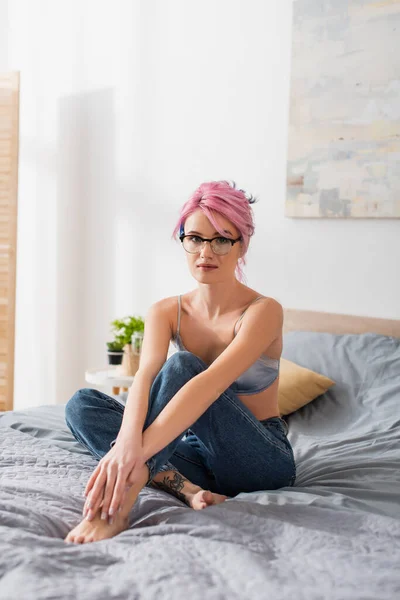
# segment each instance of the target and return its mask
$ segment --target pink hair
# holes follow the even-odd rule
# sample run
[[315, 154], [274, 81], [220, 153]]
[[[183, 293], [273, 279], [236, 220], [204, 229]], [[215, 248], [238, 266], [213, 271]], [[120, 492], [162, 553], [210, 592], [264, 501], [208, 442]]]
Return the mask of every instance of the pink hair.
[[224, 181], [203, 182], [196, 190], [185, 203], [181, 209], [179, 219], [173, 231], [172, 238], [177, 239], [178, 235], [183, 227], [186, 220], [196, 210], [201, 209], [206, 216], [218, 232], [222, 235], [226, 237], [226, 233], [221, 228], [215, 219], [215, 215], [219, 214], [226, 218], [234, 224], [242, 238], [242, 255], [239, 259], [236, 269], [236, 275], [239, 281], [243, 282], [244, 276], [242, 267], [246, 264], [245, 255], [248, 249], [250, 238], [254, 233], [254, 228], [253, 212], [251, 206], [256, 200], [253, 196], [248, 196], [242, 189], [237, 189], [234, 182]]

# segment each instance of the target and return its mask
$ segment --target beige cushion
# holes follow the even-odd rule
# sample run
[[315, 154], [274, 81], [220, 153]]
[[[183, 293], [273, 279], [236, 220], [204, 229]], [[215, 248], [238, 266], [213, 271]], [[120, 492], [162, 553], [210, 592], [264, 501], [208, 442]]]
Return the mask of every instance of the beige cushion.
[[281, 358], [280, 363], [280, 371], [278, 389], [278, 404], [281, 415], [287, 415], [297, 410], [310, 402], [328, 390], [335, 382], [325, 376], [308, 369], [300, 366], [288, 360]]

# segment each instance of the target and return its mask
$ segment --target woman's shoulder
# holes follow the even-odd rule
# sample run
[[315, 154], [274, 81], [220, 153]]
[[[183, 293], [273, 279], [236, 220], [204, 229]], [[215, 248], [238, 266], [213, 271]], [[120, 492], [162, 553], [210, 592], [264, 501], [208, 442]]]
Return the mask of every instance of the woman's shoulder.
[[171, 331], [171, 337], [176, 330], [178, 317], [177, 318], [178, 308], [178, 296], [169, 296], [156, 301], [151, 305], [147, 314], [147, 319], [150, 315], [159, 322], [168, 323]]
[[177, 314], [179, 310], [179, 303], [181, 306], [181, 311], [186, 311], [185, 307], [190, 297], [190, 293], [185, 294], [170, 296], [163, 298], [155, 302], [151, 307], [167, 315], [171, 318], [173, 323]]
[[151, 307], [152, 308], [163, 311], [167, 311], [171, 309], [172, 307], [176, 307], [178, 303], [178, 300], [179, 296], [171, 296], [160, 299], [152, 304]]
[[253, 299], [247, 306], [242, 315], [245, 319], [247, 312], [250, 319], [258, 319], [263, 320], [267, 318], [269, 322], [276, 324], [277, 328], [282, 328], [283, 326], [284, 313], [282, 304], [276, 299], [272, 297], [259, 294], [255, 294]]
[[257, 292], [256, 290], [250, 289], [249, 290], [249, 304], [251, 304], [257, 302], [263, 303], [270, 306], [270, 307], [279, 308], [277, 307], [283, 308], [281, 304], [277, 299], [273, 297], [267, 296], [265, 294]]
[[284, 313], [282, 305], [279, 301], [272, 297], [259, 294], [255, 294], [252, 301], [248, 305], [238, 321], [236, 334], [239, 330], [242, 322], [248, 321], [254, 323], [257, 327], [259, 322], [260, 326], [261, 326], [267, 322], [271, 328], [277, 332], [277, 339], [282, 337]]
[[156, 307], [157, 309], [164, 310], [174, 310], [176, 311], [179, 304], [179, 297], [181, 300], [181, 306], [190, 302], [193, 296], [193, 291], [179, 295], [169, 296], [161, 299], [153, 303], [151, 307]]
[[283, 307], [281, 303], [276, 299], [272, 297], [266, 296], [262, 296], [258, 298], [255, 298], [256, 302], [251, 303], [255, 305], [261, 304], [264, 305], [265, 312], [268, 312], [269, 318], [276, 318], [279, 322], [283, 321]]

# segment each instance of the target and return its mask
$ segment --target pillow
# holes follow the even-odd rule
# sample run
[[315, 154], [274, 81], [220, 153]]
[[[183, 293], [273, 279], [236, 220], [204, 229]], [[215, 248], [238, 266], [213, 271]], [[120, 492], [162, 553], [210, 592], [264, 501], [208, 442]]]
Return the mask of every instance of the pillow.
[[384, 415], [390, 402], [381, 390], [382, 397], [381, 402], [371, 402], [370, 396], [374, 388], [378, 388], [388, 377], [399, 381], [400, 340], [393, 337], [370, 333], [358, 334], [335, 334], [326, 332], [292, 331], [284, 333], [282, 357], [310, 370], [330, 378], [336, 383], [318, 400], [310, 402], [289, 416], [291, 431], [306, 435], [316, 435], [323, 437], [331, 435], [342, 435], [344, 431], [348, 432], [359, 429], [366, 418], [373, 420], [376, 424], [384, 419]]
[[330, 379], [330, 378], [306, 368], [300, 366], [295, 363], [281, 357], [280, 364], [280, 371], [278, 389], [278, 404], [281, 415], [287, 415], [295, 411], [304, 406], [325, 392], [336, 383]]

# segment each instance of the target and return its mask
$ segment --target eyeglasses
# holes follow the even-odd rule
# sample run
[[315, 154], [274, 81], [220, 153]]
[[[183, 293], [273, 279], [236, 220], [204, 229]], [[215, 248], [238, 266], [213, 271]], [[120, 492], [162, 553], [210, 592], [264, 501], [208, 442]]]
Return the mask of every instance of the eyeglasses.
[[210, 242], [210, 245], [213, 252], [218, 255], [225, 255], [230, 252], [234, 244], [243, 239], [240, 237], [234, 240], [226, 237], [217, 237], [208, 239], [195, 235], [181, 235], [180, 239], [186, 252], [194, 254], [200, 253], [206, 242]]

